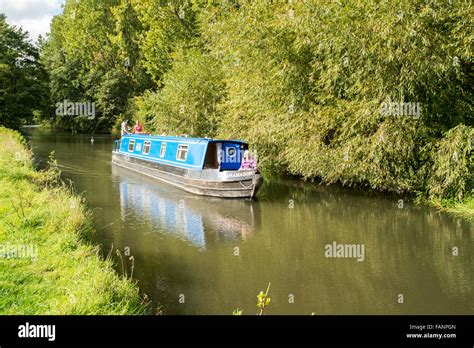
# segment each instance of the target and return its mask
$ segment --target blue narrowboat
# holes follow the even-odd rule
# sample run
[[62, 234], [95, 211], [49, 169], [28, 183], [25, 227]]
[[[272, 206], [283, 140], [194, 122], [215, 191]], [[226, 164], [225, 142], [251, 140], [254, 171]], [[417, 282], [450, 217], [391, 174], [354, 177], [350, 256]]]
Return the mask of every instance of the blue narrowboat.
[[196, 138], [173, 136], [160, 136], [140, 134], [126, 134], [119, 140], [115, 140], [111, 163], [140, 173], [192, 193], [209, 196], [236, 198], [253, 198], [263, 183], [263, 178], [255, 169], [244, 170], [240, 169], [244, 151], [248, 149], [248, 144], [244, 142], [235, 140], [221, 140], [205, 138]]

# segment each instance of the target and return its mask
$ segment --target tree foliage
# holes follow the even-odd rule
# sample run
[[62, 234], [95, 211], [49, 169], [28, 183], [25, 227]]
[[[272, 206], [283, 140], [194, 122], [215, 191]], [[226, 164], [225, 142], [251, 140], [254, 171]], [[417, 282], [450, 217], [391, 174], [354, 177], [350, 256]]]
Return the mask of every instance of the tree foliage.
[[197, 49], [189, 49], [185, 51], [180, 51], [175, 54], [173, 68], [163, 76], [164, 86], [159, 92], [149, 92], [135, 100], [138, 110], [136, 116], [146, 121], [155, 131], [161, 133], [174, 134], [178, 133], [204, 137], [211, 137], [216, 134], [218, 127], [218, 119], [216, 108], [219, 103], [224, 97], [225, 87], [222, 76], [218, 68], [217, 63]]
[[20, 29], [6, 23], [6, 17], [0, 13], [0, 124], [7, 127], [16, 128], [22, 124], [32, 122], [34, 114], [39, 115], [39, 113], [44, 112], [48, 106], [47, 81], [47, 76], [44, 69], [38, 61], [38, 49], [28, 41], [28, 33]]
[[[99, 116], [93, 128], [106, 130], [124, 118], [140, 118], [148, 128], [158, 132], [239, 138], [245, 139], [257, 150], [262, 166], [272, 170], [327, 182], [366, 186], [374, 189], [398, 192], [420, 192], [428, 196], [460, 199], [472, 192], [472, 131], [473, 127], [472, 54], [472, 6], [470, 1], [441, 2], [428, 0], [374, 1], [365, 0], [329, 2], [317, 0], [295, 1], [206, 1], [108, 0], [100, 2], [68, 0], [61, 15], [53, 20], [51, 35], [41, 54], [51, 76], [51, 93], [54, 100], [65, 98], [89, 98], [97, 102]], [[418, 105], [414, 115], [397, 108], [395, 113], [384, 113], [382, 105]]]

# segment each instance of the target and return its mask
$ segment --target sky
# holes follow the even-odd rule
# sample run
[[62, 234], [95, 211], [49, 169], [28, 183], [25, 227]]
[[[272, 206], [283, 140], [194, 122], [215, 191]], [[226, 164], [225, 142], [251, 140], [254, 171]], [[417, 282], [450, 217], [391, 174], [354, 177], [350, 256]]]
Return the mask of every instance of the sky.
[[64, 0], [0, 0], [0, 13], [7, 15], [7, 23], [20, 27], [29, 32], [30, 39], [32, 43], [35, 43], [40, 33], [43, 37], [49, 30], [50, 22], [53, 16], [61, 12], [61, 6], [64, 2]]

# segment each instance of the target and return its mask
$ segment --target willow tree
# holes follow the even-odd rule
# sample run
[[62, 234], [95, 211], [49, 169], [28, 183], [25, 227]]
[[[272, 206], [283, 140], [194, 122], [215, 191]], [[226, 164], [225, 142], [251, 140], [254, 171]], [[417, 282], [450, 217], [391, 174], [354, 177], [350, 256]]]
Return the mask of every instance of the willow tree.
[[[221, 111], [220, 132], [222, 136], [243, 137], [257, 146], [262, 162], [272, 168], [309, 178], [317, 178], [325, 182], [340, 182], [350, 185], [365, 185], [375, 189], [402, 192], [442, 192], [448, 196], [458, 198], [470, 192], [469, 171], [471, 160], [469, 136], [472, 132], [472, 88], [470, 84], [470, 65], [472, 33], [469, 1], [442, 4], [423, 1], [382, 2], [377, 4], [368, 1], [331, 3], [315, 1], [289, 2], [262, 1], [257, 3], [242, 3], [238, 6], [216, 7], [203, 14], [202, 26], [207, 48], [222, 64], [228, 97], [218, 106]], [[380, 108], [385, 103], [420, 105], [414, 114], [393, 113], [385, 115]], [[449, 168], [450, 176], [458, 179], [449, 182], [434, 175], [435, 168]], [[458, 147], [446, 148], [445, 136], [454, 136], [460, 132]], [[467, 125], [454, 132], [447, 132], [458, 125]], [[443, 187], [433, 190], [433, 185]]]
[[83, 126], [84, 130], [99, 128], [106, 130], [124, 118], [141, 118], [149, 129], [167, 133], [244, 138], [256, 149], [262, 166], [269, 169], [327, 183], [340, 183], [396, 192], [420, 193], [432, 197], [461, 199], [471, 193], [473, 180], [472, 141], [473, 128], [472, 53], [472, 6], [470, 1], [439, 2], [422, 0], [373, 2], [368, 0], [331, 2], [315, 0], [297, 1], [203, 1], [107, 0], [103, 1], [67, 0], [62, 15], [54, 19], [50, 37], [43, 52], [50, 76], [53, 99], [72, 98], [88, 98], [97, 102], [99, 118]]

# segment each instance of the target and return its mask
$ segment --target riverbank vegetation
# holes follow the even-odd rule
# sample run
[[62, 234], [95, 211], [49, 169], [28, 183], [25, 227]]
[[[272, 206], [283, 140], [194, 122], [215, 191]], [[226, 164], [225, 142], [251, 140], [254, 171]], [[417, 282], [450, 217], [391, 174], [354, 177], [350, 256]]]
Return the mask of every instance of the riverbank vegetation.
[[[50, 36], [39, 43], [41, 62], [49, 75], [50, 109], [46, 119], [56, 129], [91, 132], [116, 130], [122, 119], [140, 119], [150, 131], [161, 133], [246, 139], [257, 153], [261, 167], [275, 173], [295, 175], [305, 179], [412, 195], [450, 208], [463, 207], [474, 216], [468, 204], [473, 195], [474, 170], [472, 146], [474, 135], [472, 75], [472, 5], [470, 1], [437, 2], [423, 0], [374, 3], [370, 1], [266, 1], [251, 2], [235, 0], [209, 1], [107, 0], [98, 2], [66, 0], [63, 13], [53, 19]], [[95, 102], [97, 114], [94, 118], [54, 115], [54, 104], [63, 100]]]
[[66, 188], [60, 184], [58, 173], [53, 170], [38, 172], [33, 169], [30, 151], [26, 149], [23, 138], [16, 132], [0, 127], [0, 313], [20, 315], [33, 314], [141, 314], [145, 312], [145, 306], [140, 298], [137, 287], [129, 280], [116, 274], [110, 260], [102, 260], [98, 255], [98, 248], [87, 243], [88, 236], [92, 231], [90, 219], [79, 196], [73, 194]]

